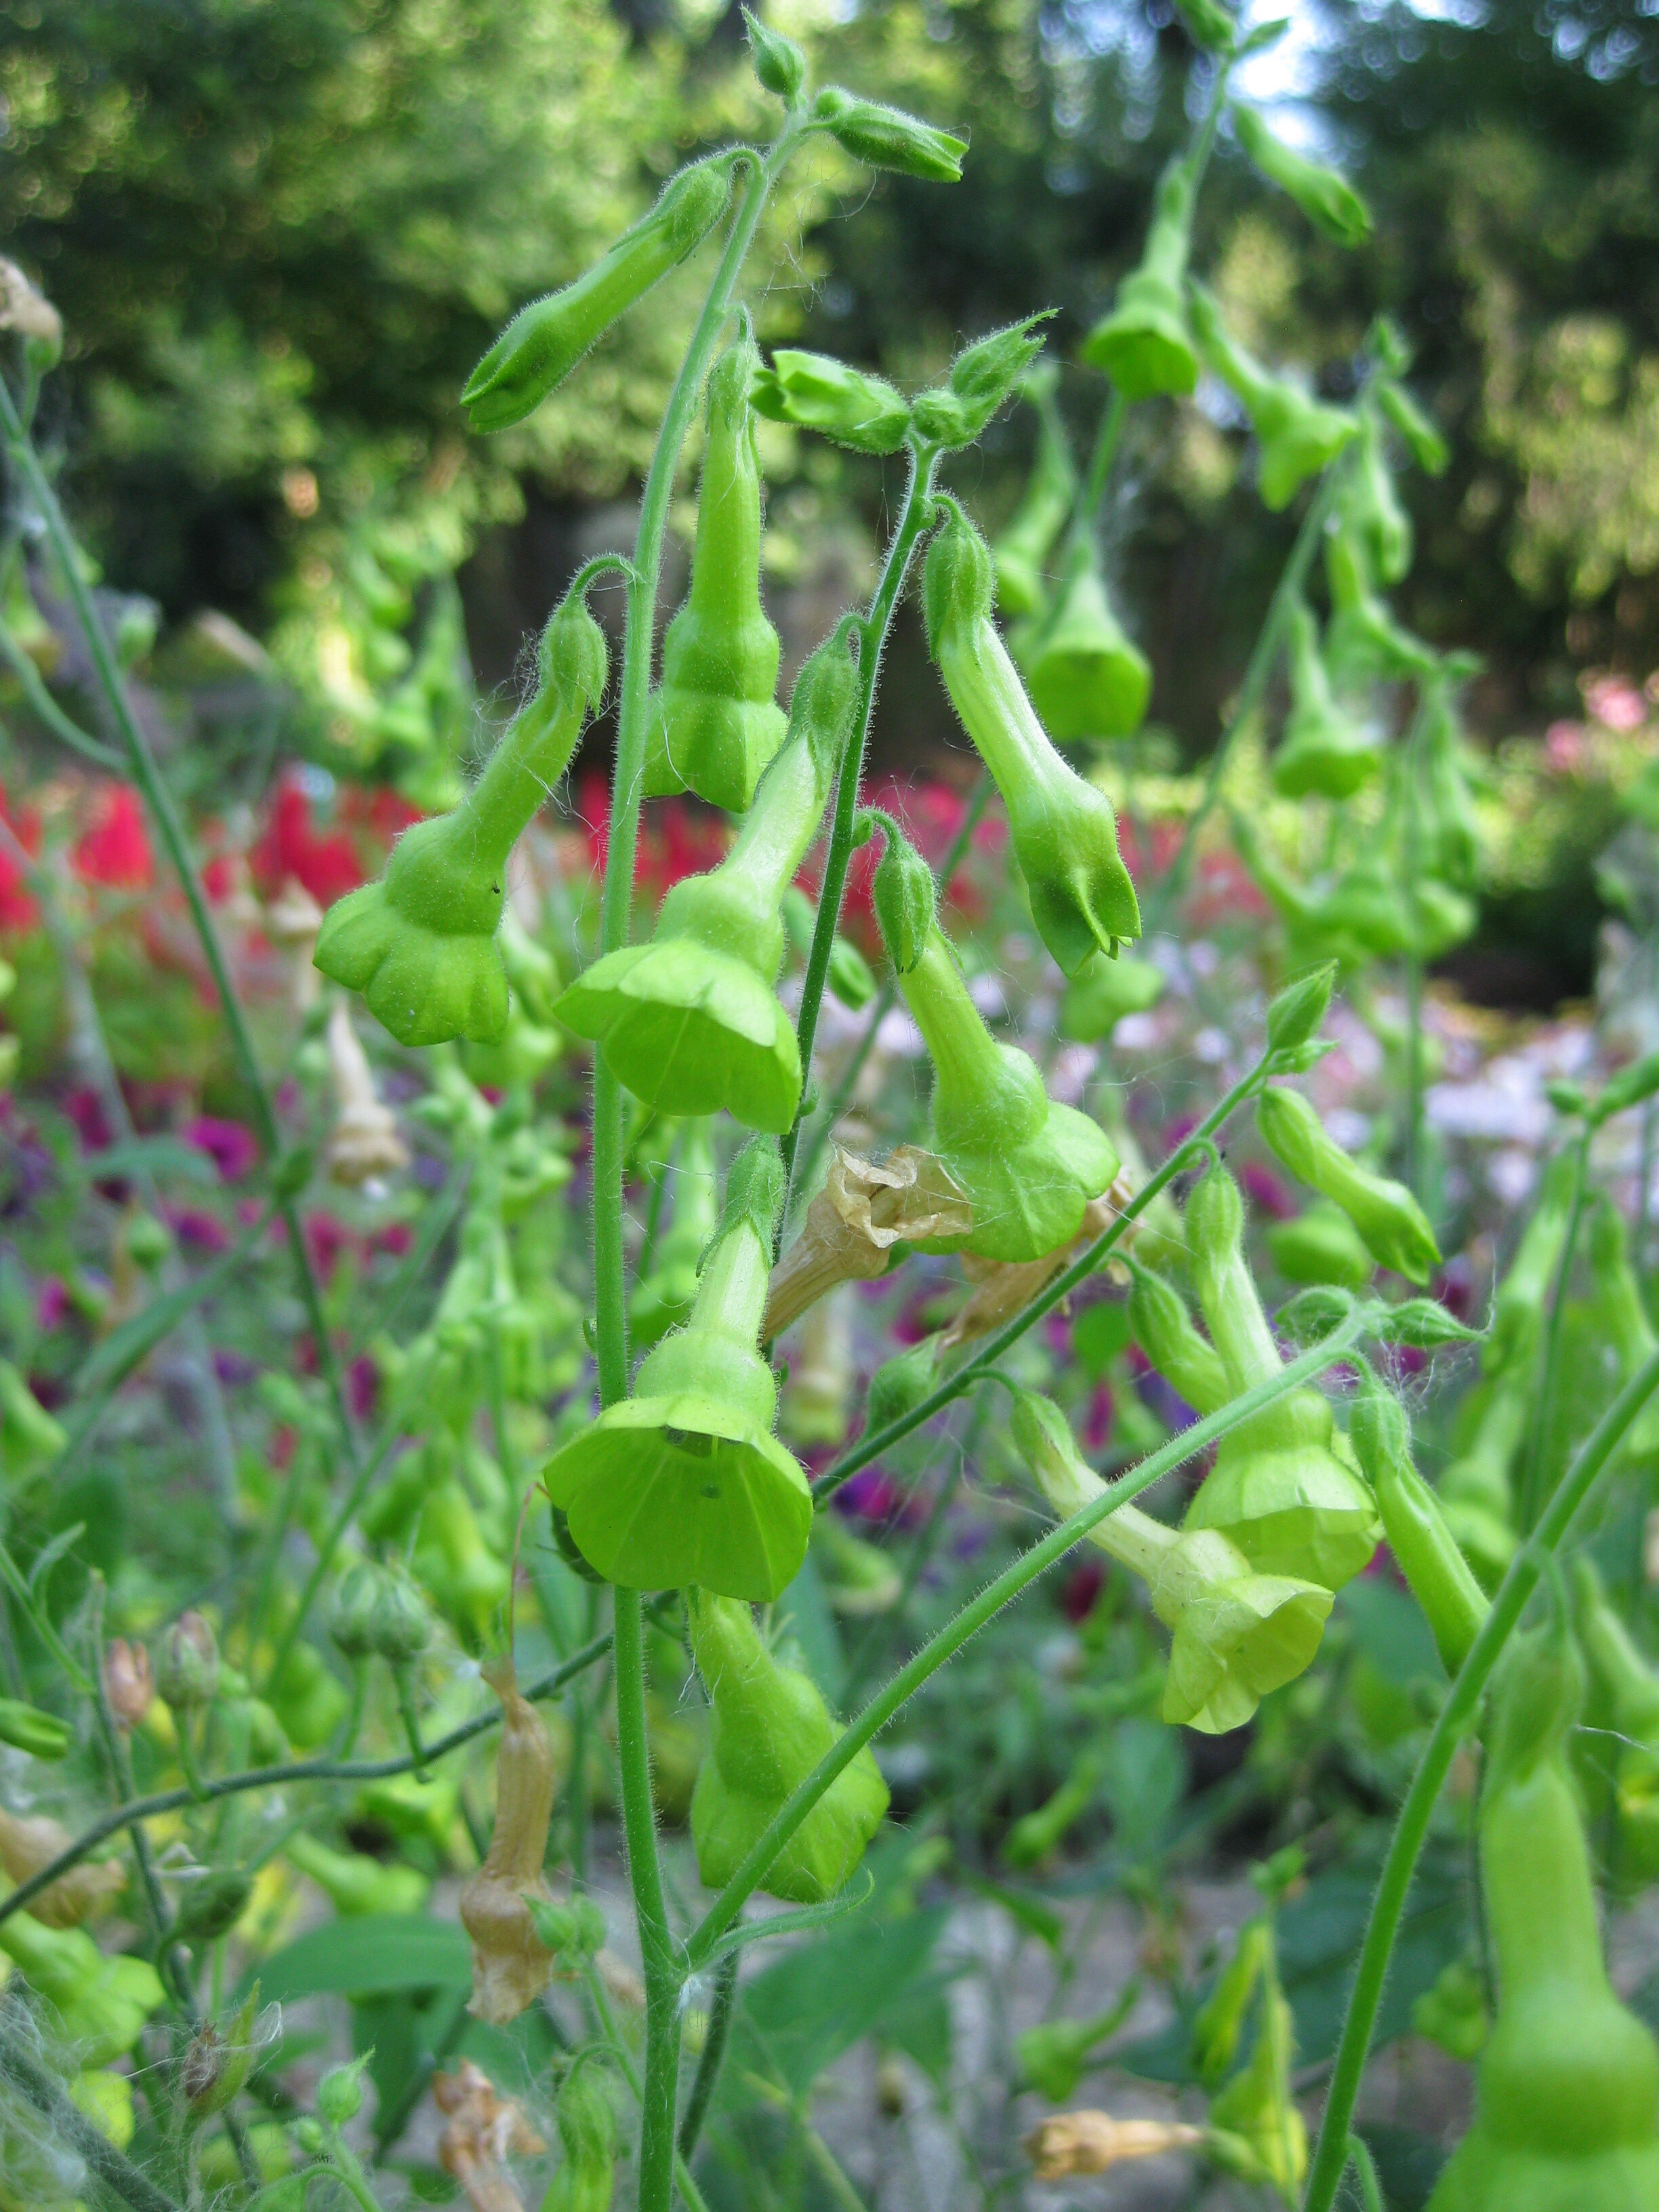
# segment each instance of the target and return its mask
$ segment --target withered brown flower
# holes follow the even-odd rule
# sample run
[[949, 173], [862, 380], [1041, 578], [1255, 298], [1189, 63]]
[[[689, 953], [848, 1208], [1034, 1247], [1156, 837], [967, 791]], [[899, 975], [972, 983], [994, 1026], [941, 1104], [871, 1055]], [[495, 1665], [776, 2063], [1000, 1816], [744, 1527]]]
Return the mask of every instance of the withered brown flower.
[[502, 2098], [476, 2063], [464, 2058], [453, 2073], [436, 2072], [432, 2081], [433, 2098], [447, 2120], [439, 2142], [439, 2164], [459, 2183], [472, 2212], [524, 2212], [523, 2202], [505, 2167], [510, 2156], [534, 2156], [547, 2148], [515, 2101]]
[[972, 1227], [972, 1206], [940, 1159], [919, 1147], [900, 1146], [878, 1164], [836, 1146], [823, 1187], [809, 1206], [800, 1233], [773, 1271], [762, 1336], [773, 1338], [839, 1283], [878, 1278], [887, 1271], [894, 1247], [902, 1241], [965, 1236]]
[[[30, 1914], [46, 1926], [59, 1929], [79, 1925], [93, 1911], [126, 1885], [126, 1872], [118, 1863], [82, 1861], [35, 1895], [27, 1905]], [[70, 1848], [73, 1838], [61, 1824], [46, 1815], [19, 1816], [0, 1808], [0, 1865], [14, 1884], [27, 1881]]]
[[555, 1753], [545, 1725], [535, 1710], [520, 1693], [510, 1657], [483, 1671], [503, 1705], [503, 1724], [497, 1750], [495, 1823], [486, 1859], [463, 1889], [459, 1911], [473, 1947], [473, 1990], [469, 2009], [493, 2025], [507, 2025], [548, 1988], [553, 1958], [537, 1936], [527, 1899], [552, 1900], [542, 1872], [556, 1785]]
[[1024, 2138], [1024, 2145], [1038, 2179], [1046, 2180], [1101, 2173], [1121, 2163], [1201, 2144], [1206, 2130], [1191, 2124], [1147, 2119], [1119, 2119], [1103, 2112], [1085, 2110], [1050, 2115]]

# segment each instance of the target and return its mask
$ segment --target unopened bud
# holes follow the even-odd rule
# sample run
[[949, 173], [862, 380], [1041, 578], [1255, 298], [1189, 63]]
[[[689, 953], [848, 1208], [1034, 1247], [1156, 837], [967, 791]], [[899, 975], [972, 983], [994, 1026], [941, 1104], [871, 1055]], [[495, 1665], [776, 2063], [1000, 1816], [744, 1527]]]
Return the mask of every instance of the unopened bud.
[[763, 24], [748, 7], [743, 12], [756, 76], [763, 88], [790, 104], [796, 100], [805, 77], [807, 59], [801, 48], [787, 37]]
[[1328, 1012], [1336, 974], [1335, 963], [1328, 963], [1297, 979], [1276, 996], [1268, 1008], [1267, 1022], [1268, 1044], [1278, 1052], [1298, 1047], [1316, 1035]]
[[112, 1640], [105, 1650], [104, 1684], [106, 1698], [118, 1724], [129, 1729], [141, 1724], [156, 1695], [149, 1650], [142, 1644], [118, 1638]]
[[318, 2110], [324, 2121], [334, 2128], [343, 2126], [356, 2116], [363, 2102], [361, 2075], [368, 2056], [331, 2070], [319, 2082], [317, 2095]]
[[872, 896], [878, 925], [896, 973], [910, 974], [920, 961], [936, 915], [936, 891], [931, 869], [891, 817], [872, 810], [870, 817], [885, 834], [884, 848], [874, 876]]
[[967, 142], [890, 106], [860, 99], [837, 86], [820, 92], [812, 113], [850, 155], [872, 167], [939, 182], [958, 182]]
[[172, 1709], [186, 1711], [209, 1704], [217, 1692], [220, 1669], [219, 1651], [212, 1628], [203, 1614], [190, 1609], [165, 1632], [155, 1671], [155, 1691]]

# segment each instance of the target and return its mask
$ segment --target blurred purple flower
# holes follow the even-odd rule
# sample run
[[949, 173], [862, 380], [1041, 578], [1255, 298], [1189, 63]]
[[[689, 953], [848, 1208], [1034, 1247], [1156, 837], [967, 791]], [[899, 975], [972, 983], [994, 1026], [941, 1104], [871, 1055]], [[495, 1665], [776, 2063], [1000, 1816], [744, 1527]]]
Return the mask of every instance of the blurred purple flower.
[[1109, 1438], [1115, 1420], [1115, 1402], [1110, 1387], [1103, 1382], [1096, 1386], [1091, 1396], [1084, 1429], [1084, 1443], [1086, 1452], [1094, 1453], [1103, 1449]]
[[242, 1124], [219, 1117], [198, 1115], [185, 1128], [185, 1142], [205, 1152], [213, 1160], [222, 1181], [237, 1181], [250, 1171], [258, 1160], [258, 1145], [252, 1132]]
[[1061, 1607], [1066, 1618], [1075, 1625], [1080, 1624], [1092, 1610], [1104, 1583], [1104, 1563], [1097, 1556], [1091, 1555], [1078, 1562], [1066, 1579], [1061, 1590]]
[[212, 1355], [214, 1370], [219, 1381], [228, 1387], [239, 1387], [252, 1381], [258, 1370], [256, 1363], [237, 1352], [222, 1348], [215, 1350]]
[[1263, 1164], [1253, 1162], [1245, 1164], [1240, 1171], [1239, 1181], [1248, 1197], [1277, 1222], [1293, 1218], [1298, 1210], [1296, 1202], [1279, 1177]]
[[101, 1102], [95, 1091], [83, 1085], [71, 1089], [62, 1099], [64, 1110], [76, 1129], [83, 1148], [88, 1151], [102, 1150], [109, 1146], [113, 1139]]
[[217, 1218], [200, 1208], [171, 1208], [167, 1210], [167, 1218], [181, 1247], [206, 1255], [218, 1255], [228, 1249], [231, 1241], [229, 1231]]
[[67, 1287], [60, 1277], [54, 1275], [43, 1278], [37, 1290], [35, 1302], [35, 1319], [37, 1327], [43, 1331], [49, 1331], [61, 1325], [69, 1315], [70, 1303]]
[[347, 1396], [353, 1417], [360, 1422], [368, 1422], [374, 1413], [380, 1393], [380, 1370], [372, 1358], [364, 1353], [352, 1362], [347, 1374]]

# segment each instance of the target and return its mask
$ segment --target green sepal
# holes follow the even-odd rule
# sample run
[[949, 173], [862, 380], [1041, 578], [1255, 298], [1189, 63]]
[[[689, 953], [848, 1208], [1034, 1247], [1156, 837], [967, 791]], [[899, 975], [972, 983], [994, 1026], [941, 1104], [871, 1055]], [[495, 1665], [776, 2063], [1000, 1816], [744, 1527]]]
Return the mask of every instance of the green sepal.
[[1298, 153], [1279, 139], [1255, 110], [1235, 102], [1230, 109], [1242, 147], [1253, 165], [1291, 198], [1318, 230], [1338, 244], [1353, 248], [1370, 235], [1373, 222], [1367, 204], [1339, 173]]
[[854, 369], [831, 356], [799, 349], [780, 349], [774, 353], [771, 368], [757, 370], [750, 386], [750, 400], [756, 412], [769, 419], [810, 429], [853, 450], [880, 456], [897, 451], [912, 419], [909, 402], [889, 382]]
[[830, 87], [819, 93], [812, 111], [815, 121], [826, 129], [848, 155], [871, 167], [935, 182], [958, 182], [968, 142], [892, 107], [860, 99], [839, 87]]
[[1151, 664], [1127, 635], [1113, 610], [1098, 564], [1091, 558], [1074, 572], [1058, 597], [1053, 614], [1020, 657], [1032, 704], [1048, 733], [1059, 742], [1128, 737], [1140, 726], [1151, 695]]
[[[747, 1607], [698, 1590], [690, 1595], [688, 1611], [693, 1650], [712, 1705], [709, 1755], [700, 1771], [691, 1804], [690, 1823], [701, 1878], [712, 1889], [726, 1882], [789, 1795], [833, 1747], [842, 1731], [806, 1673], [781, 1662], [763, 1642]], [[853, 1875], [886, 1814], [890, 1793], [867, 1746], [860, 1751], [811, 1809], [773, 1862], [760, 1886], [775, 1896], [801, 1905], [817, 1904], [836, 1894]]]
[[1326, 961], [1291, 982], [1277, 994], [1268, 1006], [1266, 1026], [1268, 1045], [1276, 1052], [1291, 1051], [1312, 1040], [1324, 1022], [1336, 980], [1336, 964]]
[[946, 386], [925, 390], [913, 404], [912, 420], [918, 437], [927, 445], [955, 449], [975, 443], [1042, 349], [1042, 341], [1034, 330], [1054, 312], [1046, 311], [996, 332], [965, 349], [953, 363]]

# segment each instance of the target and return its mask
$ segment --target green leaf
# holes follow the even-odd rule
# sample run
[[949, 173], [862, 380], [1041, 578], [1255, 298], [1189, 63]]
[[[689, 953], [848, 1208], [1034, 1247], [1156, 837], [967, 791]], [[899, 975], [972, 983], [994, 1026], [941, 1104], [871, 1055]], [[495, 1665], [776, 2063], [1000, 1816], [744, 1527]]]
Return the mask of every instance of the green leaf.
[[422, 1914], [378, 1915], [334, 1920], [308, 1932], [264, 1960], [258, 1970], [262, 1990], [267, 2002], [288, 2002], [313, 1994], [378, 1995], [434, 1989], [471, 1989], [471, 1943], [459, 1923], [430, 1918]]
[[171, 1176], [206, 1187], [216, 1185], [219, 1175], [211, 1158], [201, 1149], [174, 1139], [161, 1137], [135, 1137], [115, 1144], [88, 1158], [84, 1164], [90, 1176], [99, 1182], [136, 1176]]
[[784, 2084], [794, 2095], [804, 2095], [824, 2069], [866, 2035], [881, 2031], [931, 1972], [933, 1953], [949, 1918], [943, 1910], [929, 1910], [876, 1925], [865, 1922], [817, 1943], [798, 1948], [742, 1986], [725, 2084], [729, 2100], [742, 2101], [744, 2071]]

